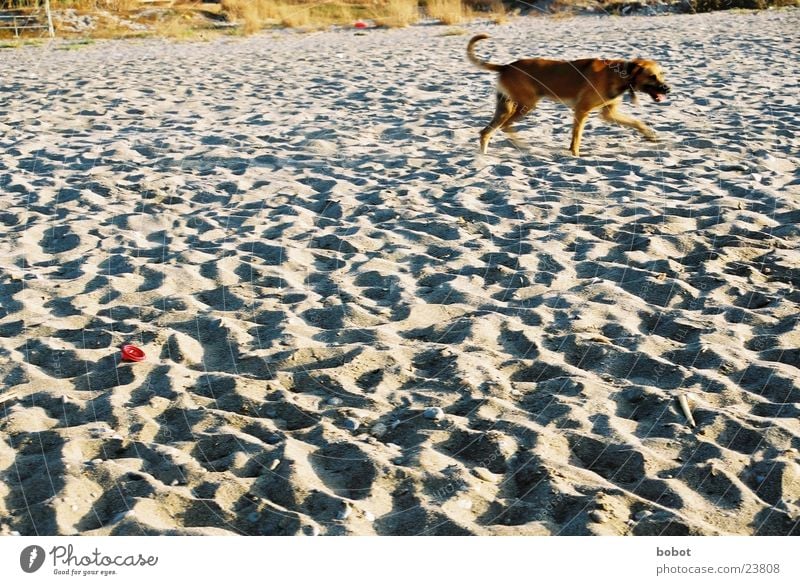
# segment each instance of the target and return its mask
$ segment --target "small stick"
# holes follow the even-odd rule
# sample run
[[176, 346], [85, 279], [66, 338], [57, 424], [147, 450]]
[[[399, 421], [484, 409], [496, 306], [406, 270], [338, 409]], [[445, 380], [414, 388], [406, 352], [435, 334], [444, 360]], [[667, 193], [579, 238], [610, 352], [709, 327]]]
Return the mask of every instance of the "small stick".
[[691, 411], [688, 400], [685, 394], [680, 394], [678, 397], [678, 401], [680, 405], [682, 411], [690, 427], [695, 427], [696, 424]]

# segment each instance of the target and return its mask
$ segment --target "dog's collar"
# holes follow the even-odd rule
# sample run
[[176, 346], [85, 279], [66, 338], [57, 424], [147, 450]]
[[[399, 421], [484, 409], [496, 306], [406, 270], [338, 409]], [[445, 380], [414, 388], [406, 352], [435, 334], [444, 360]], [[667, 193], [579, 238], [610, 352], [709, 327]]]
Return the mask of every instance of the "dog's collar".
[[641, 70], [642, 66], [632, 61], [626, 62], [625, 73], [625, 77], [628, 81], [626, 88], [630, 96], [631, 102], [635, 104], [638, 102], [634, 87], [634, 81], [636, 74]]

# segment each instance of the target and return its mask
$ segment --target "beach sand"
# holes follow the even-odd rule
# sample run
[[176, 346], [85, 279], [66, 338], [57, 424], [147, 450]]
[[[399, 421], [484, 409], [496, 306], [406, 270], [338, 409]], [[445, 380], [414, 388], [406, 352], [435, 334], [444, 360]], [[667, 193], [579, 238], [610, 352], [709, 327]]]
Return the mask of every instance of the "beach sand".
[[[460, 36], [439, 25], [393, 30], [264, 33], [250, 38], [186, 44], [155, 40], [102, 42], [72, 50], [58, 44], [2, 52], [0, 108], [0, 385], [0, 532], [4, 534], [354, 534], [369, 535], [790, 534], [800, 532], [800, 334], [798, 330], [800, 209], [800, 82], [797, 76], [799, 10], [648, 17], [520, 18], [501, 26], [475, 22]], [[668, 103], [623, 106], [660, 132], [658, 144], [592, 117], [584, 136], [582, 158], [567, 154], [571, 112], [546, 103], [520, 125], [521, 149], [497, 133], [487, 155], [477, 154], [477, 133], [493, 112], [494, 78], [465, 62], [465, 45], [471, 33], [491, 33], [478, 52], [497, 63], [524, 56], [659, 59], [674, 90]], [[120, 363], [120, 346], [134, 342], [148, 355], [142, 363]], [[690, 427], [677, 401], [686, 394], [697, 426]]]

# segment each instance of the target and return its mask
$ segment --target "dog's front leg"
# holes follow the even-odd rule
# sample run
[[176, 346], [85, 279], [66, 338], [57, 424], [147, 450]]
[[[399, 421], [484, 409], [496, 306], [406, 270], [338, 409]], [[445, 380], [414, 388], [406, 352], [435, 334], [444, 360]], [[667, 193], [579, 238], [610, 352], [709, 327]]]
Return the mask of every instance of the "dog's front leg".
[[640, 132], [646, 139], [653, 141], [657, 140], [657, 135], [655, 131], [642, 122], [634, 118], [621, 113], [617, 109], [617, 105], [613, 104], [603, 108], [601, 115], [605, 121], [633, 128]]
[[570, 149], [573, 155], [577, 157], [580, 156], [580, 145], [585, 124], [590, 112], [582, 109], [576, 109], [574, 116], [574, 120], [572, 132], [572, 137]]

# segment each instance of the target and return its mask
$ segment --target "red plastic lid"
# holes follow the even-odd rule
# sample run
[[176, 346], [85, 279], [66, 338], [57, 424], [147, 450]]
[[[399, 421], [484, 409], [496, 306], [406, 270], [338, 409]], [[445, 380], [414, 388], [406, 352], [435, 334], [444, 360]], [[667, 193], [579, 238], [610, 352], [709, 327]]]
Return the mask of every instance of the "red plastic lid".
[[121, 350], [123, 360], [137, 362], [145, 360], [145, 353], [139, 348], [134, 345], [127, 344], [123, 346]]
[[357, 21], [354, 23], [354, 27], [357, 28], [362, 29], [367, 27], [367, 25], [365, 22], [361, 21]]

